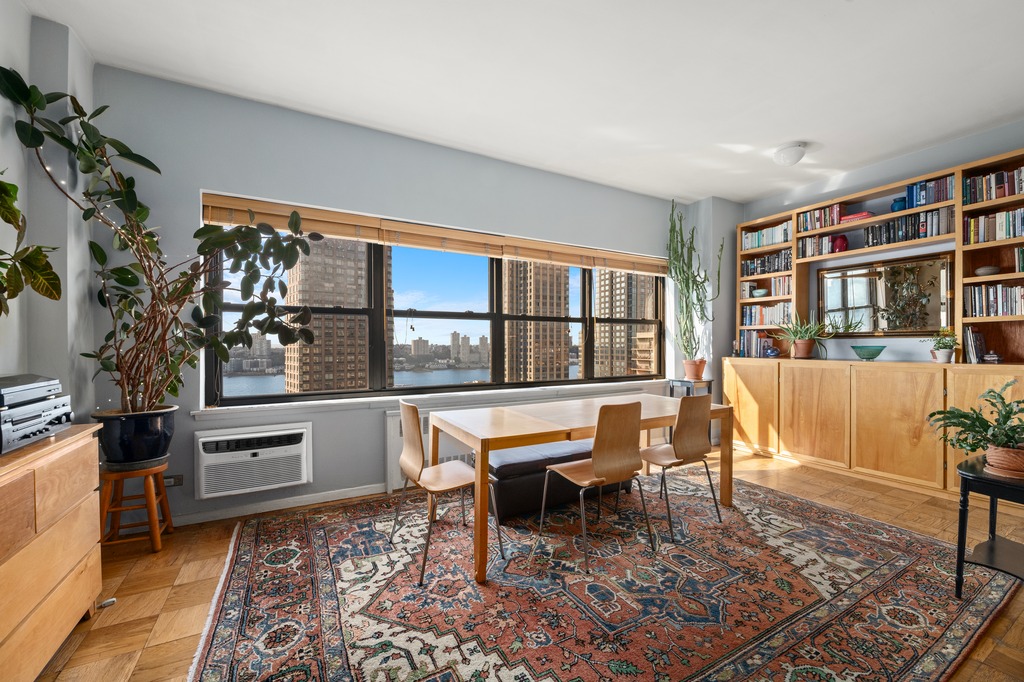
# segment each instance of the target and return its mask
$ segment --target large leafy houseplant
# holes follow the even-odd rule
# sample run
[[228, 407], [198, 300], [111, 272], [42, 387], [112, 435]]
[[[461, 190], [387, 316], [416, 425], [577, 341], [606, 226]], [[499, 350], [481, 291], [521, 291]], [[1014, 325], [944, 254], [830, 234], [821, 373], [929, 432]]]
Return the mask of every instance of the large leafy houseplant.
[[[288, 291], [282, 276], [310, 251], [308, 241], [321, 238], [316, 233], [304, 234], [298, 214], [293, 213], [283, 234], [267, 224], [203, 225], [194, 234], [197, 255], [171, 261], [162, 249], [158, 228], [147, 225], [151, 210], [138, 195], [136, 179], [122, 170], [128, 163], [160, 174], [159, 167], [121, 141], [100, 131], [95, 120], [108, 108], [104, 105], [88, 113], [74, 96], [63, 92], [43, 93], [37, 86], [27, 84], [16, 71], [0, 67], [0, 93], [22, 113], [14, 127], [21, 144], [33, 153], [50, 182], [81, 212], [84, 229], [92, 220], [110, 229], [113, 254], [94, 240], [89, 244], [99, 280], [98, 301], [109, 313], [110, 328], [96, 352], [83, 354], [98, 361], [100, 373], [107, 373], [120, 392], [120, 411], [128, 414], [160, 409], [167, 395], [177, 396], [184, 382], [183, 368], [197, 366], [201, 351], [210, 347], [223, 362], [228, 360], [231, 346], [252, 346], [252, 330], [277, 337], [282, 345], [313, 341], [312, 331], [305, 327], [312, 315], [307, 307], [291, 314], [278, 303]], [[44, 146], [60, 148], [73, 158], [85, 189], [73, 194], [52, 175], [44, 158]], [[233, 278], [245, 307], [236, 324], [220, 329], [217, 314], [223, 292]], [[221, 259], [236, 277], [218, 278]]]
[[952, 446], [970, 453], [986, 449], [992, 446], [1002, 448], [1024, 448], [1024, 400], [1008, 400], [1003, 393], [1017, 382], [1013, 380], [1003, 385], [999, 390], [989, 389], [980, 394], [979, 400], [987, 405], [985, 412], [973, 406], [967, 410], [954, 406], [928, 414], [929, 424], [940, 432], [940, 439]]
[[696, 226], [687, 232], [683, 223], [683, 212], [677, 210], [673, 200], [670, 212], [669, 238], [667, 246], [668, 256], [668, 273], [676, 287], [676, 307], [677, 329], [675, 341], [686, 361], [703, 359], [702, 336], [705, 326], [714, 320], [707, 304], [717, 299], [720, 292], [721, 261], [724, 248], [724, 238], [719, 245], [713, 287], [710, 273], [703, 267], [695, 238]]
[[15, 298], [23, 291], [28, 288], [45, 297], [54, 300], [59, 300], [61, 296], [61, 282], [48, 259], [48, 253], [55, 249], [51, 247], [25, 244], [27, 229], [27, 220], [17, 206], [19, 188], [14, 184], [0, 180], [0, 219], [13, 227], [17, 233], [14, 250], [10, 252], [0, 249], [0, 316], [10, 314], [9, 301]]

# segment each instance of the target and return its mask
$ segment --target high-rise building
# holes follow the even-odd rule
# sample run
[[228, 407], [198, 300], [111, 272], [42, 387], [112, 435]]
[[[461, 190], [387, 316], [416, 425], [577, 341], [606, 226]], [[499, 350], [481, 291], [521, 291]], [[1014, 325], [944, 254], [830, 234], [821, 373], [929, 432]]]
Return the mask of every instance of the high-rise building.
[[460, 341], [460, 346], [459, 357], [461, 362], [472, 362], [472, 349], [469, 335], [462, 335]]
[[[571, 340], [568, 323], [543, 321], [508, 321], [505, 331], [505, 367], [506, 381], [537, 381], [564, 380], [569, 378], [569, 351]], [[569, 314], [569, 276], [568, 267], [538, 262], [508, 260], [503, 265], [504, 278], [503, 287], [504, 309], [511, 314], [546, 316], [565, 316]]]
[[[635, 324], [601, 323], [595, 325], [594, 364], [595, 376], [616, 376], [652, 373], [656, 371], [657, 355], [653, 330]], [[654, 318], [655, 290], [655, 278], [650, 276], [612, 270], [594, 269], [595, 302], [594, 311], [595, 317], [618, 318]]]
[[[287, 393], [360, 389], [369, 387], [369, 332], [368, 317], [361, 315], [314, 314], [311, 326], [315, 339], [312, 345], [299, 343], [287, 346], [285, 352], [285, 385]], [[365, 307], [367, 303], [367, 244], [358, 241], [328, 238], [311, 243], [311, 255], [300, 259], [288, 275], [288, 290], [284, 301], [288, 305], [318, 307]], [[386, 250], [386, 260], [388, 307], [393, 307], [393, 294], [390, 282], [390, 250]], [[393, 384], [391, 347], [389, 343], [387, 361], [388, 385]], [[393, 338], [393, 320], [388, 316], [386, 338]]]
[[271, 354], [271, 344], [270, 339], [266, 336], [257, 332], [252, 333], [253, 341], [249, 355], [253, 358], [269, 358]]
[[450, 336], [450, 355], [452, 361], [460, 361], [461, 345], [461, 334], [457, 331], [453, 331]]
[[411, 352], [413, 356], [424, 356], [430, 354], [430, 344], [428, 340], [421, 337], [413, 340], [411, 347]]
[[488, 365], [490, 364], [490, 351], [489, 340], [487, 336], [480, 336], [478, 346], [481, 364]]

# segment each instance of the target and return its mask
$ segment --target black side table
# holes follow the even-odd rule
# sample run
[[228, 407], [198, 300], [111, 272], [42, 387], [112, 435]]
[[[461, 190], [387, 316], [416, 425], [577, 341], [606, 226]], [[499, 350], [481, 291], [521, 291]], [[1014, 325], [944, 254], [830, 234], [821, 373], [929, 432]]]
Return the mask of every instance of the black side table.
[[713, 379], [702, 380], [693, 380], [685, 379], [673, 379], [669, 380], [670, 392], [670, 397], [677, 397], [677, 389], [681, 391], [681, 396], [687, 396], [698, 395], [697, 390], [702, 388], [704, 393], [711, 394], [713, 385]]
[[[997, 501], [1001, 499], [1024, 504], [1024, 480], [989, 473], [984, 470], [986, 456], [976, 456], [966, 460], [957, 466], [961, 479], [955, 593], [957, 598], [961, 597], [965, 562], [988, 567], [1024, 579], [1024, 545], [996, 535]], [[968, 518], [969, 496], [971, 492], [989, 496], [989, 528], [988, 539], [975, 547], [970, 558], [965, 558]]]

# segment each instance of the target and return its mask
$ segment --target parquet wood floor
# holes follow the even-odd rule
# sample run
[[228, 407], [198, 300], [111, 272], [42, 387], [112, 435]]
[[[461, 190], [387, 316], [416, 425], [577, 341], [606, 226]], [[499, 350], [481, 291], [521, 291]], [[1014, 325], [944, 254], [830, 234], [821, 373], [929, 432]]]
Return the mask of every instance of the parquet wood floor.
[[[78, 626], [36, 682], [72, 681], [91, 682], [184, 682], [203, 629], [237, 519], [180, 527], [165, 537], [163, 552], [152, 554], [147, 541], [104, 547], [102, 600], [115, 597], [117, 602]], [[803, 466], [791, 461], [738, 454], [735, 465], [737, 477], [951, 542], [956, 542], [957, 505], [953, 496], [908, 491], [876, 481], [860, 479], [841, 472]], [[982, 636], [981, 641], [951, 679], [955, 682], [983, 682], [1024, 681], [1024, 588]], [[1024, 509], [1004, 507], [1000, 509], [999, 533], [1024, 543]], [[986, 538], [987, 514], [974, 511], [985, 508], [983, 503], [972, 503], [969, 546]]]

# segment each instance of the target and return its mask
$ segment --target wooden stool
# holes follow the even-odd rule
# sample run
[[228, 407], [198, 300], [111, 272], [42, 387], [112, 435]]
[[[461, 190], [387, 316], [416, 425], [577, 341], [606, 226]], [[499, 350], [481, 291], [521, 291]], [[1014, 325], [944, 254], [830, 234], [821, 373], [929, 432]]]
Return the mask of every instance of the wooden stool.
[[[139, 533], [121, 537], [121, 529], [148, 526], [152, 550], [157, 553], [162, 549], [161, 534], [165, 529], [169, 534], [174, 531], [162, 473], [169, 467], [165, 462], [153, 467], [130, 471], [109, 471], [104, 464], [100, 468], [101, 490], [100, 509], [101, 545], [108, 545], [146, 539], [147, 535]], [[143, 477], [144, 493], [136, 495], [123, 495], [123, 487], [125, 479]], [[142, 509], [147, 511], [149, 521], [121, 524], [121, 512]], [[145, 499], [145, 503], [135, 504], [126, 504], [126, 502]], [[111, 514], [110, 529], [106, 530], [107, 514]], [[158, 513], [158, 503], [162, 518]]]

